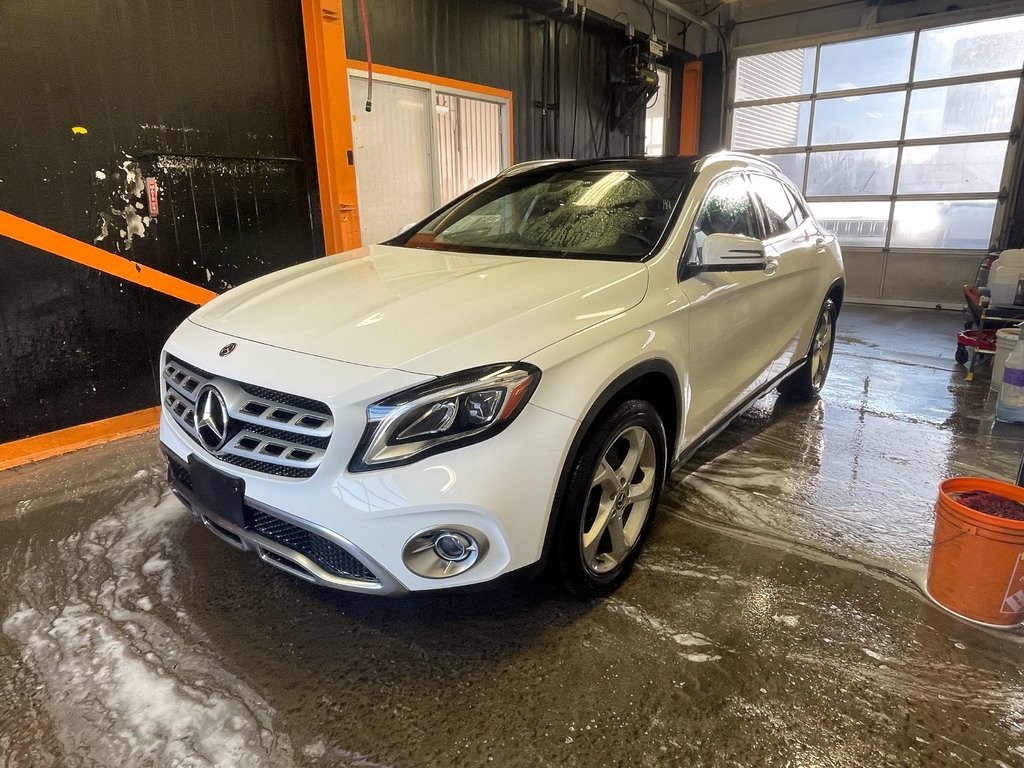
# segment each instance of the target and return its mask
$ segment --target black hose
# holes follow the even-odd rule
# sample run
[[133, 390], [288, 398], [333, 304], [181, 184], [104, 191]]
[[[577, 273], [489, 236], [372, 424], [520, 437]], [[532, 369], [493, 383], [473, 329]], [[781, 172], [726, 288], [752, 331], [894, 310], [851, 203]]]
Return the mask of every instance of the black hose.
[[361, 19], [364, 35], [367, 63], [367, 97], [365, 107], [365, 112], [371, 112], [372, 108], [372, 92], [373, 78], [372, 59], [370, 38], [365, 0], [359, 0], [359, 6]]

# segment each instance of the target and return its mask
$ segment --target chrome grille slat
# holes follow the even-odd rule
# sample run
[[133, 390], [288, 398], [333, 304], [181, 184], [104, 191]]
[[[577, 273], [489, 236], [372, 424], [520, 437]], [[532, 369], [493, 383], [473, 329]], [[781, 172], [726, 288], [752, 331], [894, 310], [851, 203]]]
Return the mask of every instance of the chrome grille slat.
[[[264, 415], [257, 415], [245, 412], [245, 406], [252, 402], [258, 402], [262, 405], [268, 405], [268, 413], [276, 407], [268, 401], [258, 401], [251, 398], [238, 408], [229, 401], [229, 410], [231, 417], [239, 421], [275, 429], [286, 429], [300, 434], [318, 437], [329, 437], [333, 431], [333, 420], [330, 416], [326, 416], [310, 411], [294, 409], [288, 409], [296, 412], [294, 417], [287, 421], [274, 420]], [[315, 418], [323, 420], [322, 426], [315, 428], [301, 425], [297, 423], [303, 419], [315, 415]]]
[[[286, 477], [303, 478], [311, 476], [315, 472], [323, 458], [333, 432], [333, 418], [326, 403], [216, 376], [167, 354], [163, 369], [163, 380], [165, 384], [164, 406], [172, 418], [192, 439], [209, 453], [222, 461], [254, 471]], [[199, 391], [208, 384], [215, 386], [224, 398], [233, 433], [219, 451], [210, 451], [201, 441], [194, 425], [194, 412]], [[244, 412], [253, 403], [261, 413]], [[271, 418], [272, 413], [286, 418]]]

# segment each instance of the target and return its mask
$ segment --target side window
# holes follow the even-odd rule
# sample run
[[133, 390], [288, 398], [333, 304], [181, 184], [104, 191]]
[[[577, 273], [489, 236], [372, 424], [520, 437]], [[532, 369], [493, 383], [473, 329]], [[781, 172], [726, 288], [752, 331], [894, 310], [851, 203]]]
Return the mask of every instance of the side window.
[[704, 240], [709, 235], [719, 233], [742, 235], [760, 239], [760, 235], [753, 203], [745, 180], [740, 174], [733, 174], [722, 179], [714, 184], [695, 220], [687, 256], [687, 263], [699, 263]]
[[810, 216], [799, 196], [795, 194], [793, 190], [784, 185], [785, 190], [793, 207], [794, 218], [794, 228], [798, 227]]
[[782, 183], [775, 179], [765, 176], [754, 174], [751, 179], [755, 192], [762, 202], [766, 217], [767, 238], [771, 238], [793, 230], [798, 226], [795, 202], [785, 188]]

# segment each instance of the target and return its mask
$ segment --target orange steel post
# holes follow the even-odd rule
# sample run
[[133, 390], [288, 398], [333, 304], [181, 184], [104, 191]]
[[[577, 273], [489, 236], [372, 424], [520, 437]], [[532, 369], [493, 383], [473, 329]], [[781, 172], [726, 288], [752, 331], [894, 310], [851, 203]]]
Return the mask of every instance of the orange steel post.
[[682, 86], [679, 156], [693, 156], [699, 153], [699, 141], [703, 63], [698, 61], [684, 63]]
[[326, 253], [335, 253], [357, 247], [361, 244], [355, 170], [353, 163], [353, 143], [344, 30], [341, 0], [302, 0], [302, 10], [314, 138]]

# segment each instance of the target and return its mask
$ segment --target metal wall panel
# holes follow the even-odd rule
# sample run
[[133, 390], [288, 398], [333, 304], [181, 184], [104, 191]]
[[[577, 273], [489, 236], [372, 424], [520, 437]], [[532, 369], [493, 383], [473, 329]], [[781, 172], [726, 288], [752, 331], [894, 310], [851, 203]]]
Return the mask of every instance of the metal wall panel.
[[[300, 8], [294, 0], [195, 0], [191, 2], [94, 0], [67, 3], [6, 0], [0, 4], [0, 190], [0, 209], [216, 291], [322, 252]], [[193, 309], [187, 304], [0, 237], [0, 442], [124, 413], [157, 403], [156, 357], [169, 331]], [[150, 175], [160, 183], [160, 216], [148, 218], [142, 181]]]

